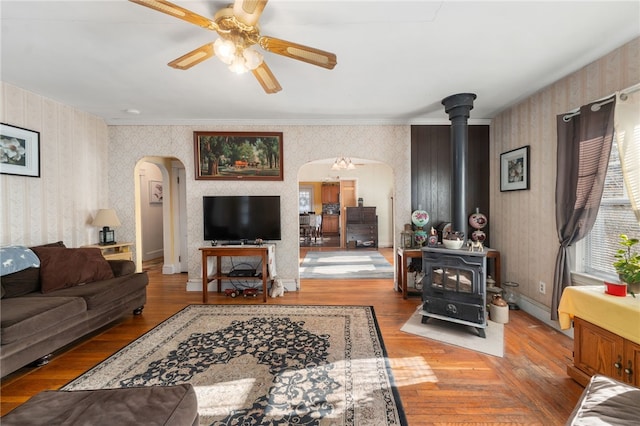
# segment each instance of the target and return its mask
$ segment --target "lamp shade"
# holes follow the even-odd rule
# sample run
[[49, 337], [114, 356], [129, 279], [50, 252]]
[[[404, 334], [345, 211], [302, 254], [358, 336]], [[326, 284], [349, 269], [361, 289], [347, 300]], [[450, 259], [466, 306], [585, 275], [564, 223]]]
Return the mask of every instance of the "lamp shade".
[[114, 209], [99, 209], [92, 223], [92, 226], [101, 227], [114, 227], [121, 226], [121, 222], [120, 222]]

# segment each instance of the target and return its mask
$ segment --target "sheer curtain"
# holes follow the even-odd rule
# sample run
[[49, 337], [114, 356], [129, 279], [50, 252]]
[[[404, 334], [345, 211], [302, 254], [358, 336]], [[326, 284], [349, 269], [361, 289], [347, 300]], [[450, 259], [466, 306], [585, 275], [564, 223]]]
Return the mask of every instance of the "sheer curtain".
[[557, 169], [556, 192], [556, 224], [560, 245], [556, 259], [551, 308], [551, 320], [557, 320], [558, 316], [557, 308], [564, 288], [571, 285], [571, 278], [569, 258], [569, 247], [584, 237], [591, 229], [595, 221], [603, 191], [605, 178], [612, 144], [615, 96], [608, 99], [597, 101], [581, 107], [579, 113], [571, 114], [564, 114], [557, 116]]
[[640, 224], [640, 84], [629, 89], [625, 92], [620, 92], [616, 94], [617, 98], [614, 116], [614, 124], [624, 182], [636, 218]]

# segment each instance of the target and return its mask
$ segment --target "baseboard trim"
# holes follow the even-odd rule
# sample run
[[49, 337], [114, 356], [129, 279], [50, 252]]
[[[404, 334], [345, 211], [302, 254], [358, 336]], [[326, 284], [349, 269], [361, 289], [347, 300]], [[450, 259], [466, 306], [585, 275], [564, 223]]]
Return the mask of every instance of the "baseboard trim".
[[519, 295], [519, 307], [525, 312], [541, 321], [547, 325], [573, 339], [573, 328], [566, 330], [561, 329], [558, 321], [550, 320], [550, 309], [547, 307], [523, 295]]
[[169, 275], [177, 273], [175, 265], [171, 264], [166, 264], [165, 262], [162, 267], [162, 274], [167, 275]]
[[[188, 279], [186, 287], [186, 291], [193, 291], [202, 292], [202, 279]], [[286, 291], [296, 291], [299, 289], [297, 279], [282, 279]], [[208, 283], [208, 291], [213, 292], [217, 291], [217, 284], [213, 281]], [[232, 284], [228, 281], [224, 280], [222, 282], [222, 290], [229, 288], [233, 288]], [[251, 283], [261, 283], [261, 281], [252, 280]], [[240, 278], [235, 281], [242, 281], [242, 279]]]

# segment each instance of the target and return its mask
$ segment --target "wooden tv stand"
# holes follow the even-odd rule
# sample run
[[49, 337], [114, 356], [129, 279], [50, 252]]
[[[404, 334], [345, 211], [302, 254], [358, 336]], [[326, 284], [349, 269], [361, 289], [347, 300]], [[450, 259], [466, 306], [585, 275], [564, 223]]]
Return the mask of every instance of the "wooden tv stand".
[[[198, 249], [202, 252], [202, 288], [203, 304], [208, 303], [208, 284], [209, 282], [207, 260], [210, 256], [216, 257], [216, 275], [212, 278], [217, 281], [217, 291], [221, 293], [221, 283], [223, 279], [232, 280], [236, 280], [240, 278], [244, 280], [262, 280], [263, 302], [267, 303], [267, 283], [269, 278], [268, 269], [268, 255], [269, 245], [263, 245], [259, 246], [253, 245], [231, 245], [229, 246], [222, 246], [202, 247]], [[232, 257], [243, 256], [260, 256], [262, 260], [262, 272], [261, 277], [231, 277], [227, 274], [222, 273], [222, 264], [221, 259], [226, 256]]]

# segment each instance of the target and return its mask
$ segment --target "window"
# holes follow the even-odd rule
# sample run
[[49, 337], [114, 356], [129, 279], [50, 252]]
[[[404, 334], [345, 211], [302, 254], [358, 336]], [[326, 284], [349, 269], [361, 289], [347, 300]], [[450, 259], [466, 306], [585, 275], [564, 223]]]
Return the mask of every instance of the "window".
[[616, 279], [617, 275], [612, 265], [615, 253], [619, 247], [619, 234], [626, 234], [632, 237], [640, 237], [640, 227], [632, 210], [631, 205], [623, 180], [619, 157], [618, 147], [614, 138], [605, 181], [605, 185], [599, 211], [594, 226], [588, 235], [577, 244], [578, 254], [577, 270], [604, 279]]
[[299, 186], [299, 214], [308, 213], [313, 210], [313, 199], [314, 201], [313, 186]]

